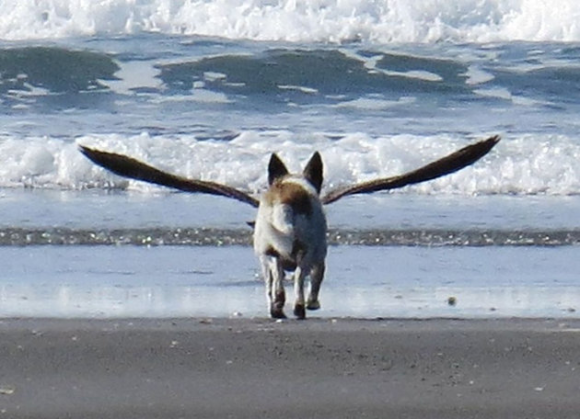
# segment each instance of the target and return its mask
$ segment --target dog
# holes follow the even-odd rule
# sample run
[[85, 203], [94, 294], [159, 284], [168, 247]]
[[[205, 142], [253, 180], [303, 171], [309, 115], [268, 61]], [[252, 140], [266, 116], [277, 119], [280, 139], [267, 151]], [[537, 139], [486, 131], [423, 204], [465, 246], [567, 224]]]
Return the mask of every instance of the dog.
[[[286, 271], [294, 271], [294, 289], [295, 293], [294, 314], [299, 319], [305, 319], [305, 308], [312, 310], [319, 309], [318, 294], [324, 275], [327, 246], [326, 239], [327, 225], [322, 203], [319, 197], [323, 180], [323, 163], [320, 155], [317, 151], [309, 161], [301, 175], [291, 175], [286, 167], [276, 154], [272, 154], [268, 168], [269, 189], [261, 196], [254, 231], [254, 249], [261, 263], [263, 275], [266, 282], [266, 291], [271, 318], [284, 318], [285, 292], [283, 282]], [[306, 306], [304, 298], [304, 278], [310, 274], [310, 291]]]
[[[268, 166], [268, 188], [259, 199], [245, 192], [223, 184], [186, 178], [162, 171], [132, 158], [79, 145], [80, 151], [94, 163], [118, 175], [188, 192], [212, 194], [238, 200], [257, 208], [257, 216], [254, 224], [253, 247], [260, 262], [265, 283], [269, 314], [273, 318], [279, 319], [284, 318], [285, 292], [283, 281], [287, 272], [293, 272], [295, 298], [293, 311], [296, 318], [305, 319], [307, 310], [316, 310], [320, 308], [318, 295], [324, 278], [327, 249], [327, 223], [323, 207], [349, 195], [370, 193], [394, 189], [438, 178], [455, 172], [474, 163], [487, 154], [499, 142], [500, 137], [496, 135], [468, 146], [418, 169], [401, 175], [377, 179], [335, 189], [321, 195], [323, 182], [323, 162], [320, 154], [315, 151], [301, 174], [291, 174], [284, 163], [275, 153], [271, 155]], [[304, 286], [306, 276], [311, 278], [308, 297], [305, 301]]]

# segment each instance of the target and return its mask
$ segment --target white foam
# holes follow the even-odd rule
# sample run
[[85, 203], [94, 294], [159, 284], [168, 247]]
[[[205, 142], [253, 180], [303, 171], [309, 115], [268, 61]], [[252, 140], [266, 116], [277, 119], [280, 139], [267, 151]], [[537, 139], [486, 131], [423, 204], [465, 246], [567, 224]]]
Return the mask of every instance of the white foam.
[[303, 86], [285, 85], [278, 85], [278, 88], [284, 90], [294, 90], [299, 91], [303, 93], [310, 94], [314, 94], [318, 93], [318, 90], [316, 89]]
[[349, 108], [371, 110], [382, 110], [400, 106], [408, 105], [416, 102], [416, 97], [402, 97], [397, 100], [389, 100], [379, 99], [371, 97], [366, 97], [364, 98], [360, 98], [349, 101], [343, 101], [333, 106], [337, 108]]
[[493, 87], [489, 88], [475, 89], [473, 93], [486, 97], [501, 99], [506, 100], [512, 100], [512, 94], [507, 88], [503, 87]]
[[[321, 151], [325, 165], [325, 184], [327, 188], [400, 174], [419, 167], [469, 144], [466, 139], [449, 136], [423, 136], [403, 135], [375, 137], [360, 133], [349, 134], [337, 140], [324, 132], [306, 135], [283, 131], [245, 131], [230, 142], [199, 140], [192, 135], [174, 136], [152, 136], [146, 133], [136, 136], [129, 136], [117, 134], [87, 135], [76, 139], [77, 143], [131, 156], [163, 169], [188, 177], [216, 181], [254, 192], [262, 191], [267, 182], [266, 167], [271, 152], [276, 151], [287, 164], [291, 171], [299, 171], [315, 150]], [[398, 191], [398, 193], [471, 195], [475, 194], [568, 195], [580, 194], [580, 146], [577, 138], [549, 135], [526, 135], [505, 139], [486, 157], [475, 165], [453, 175]], [[129, 189], [145, 193], [159, 193], [162, 189], [140, 182], [128, 181], [98, 168], [79, 153], [75, 143], [54, 138], [38, 137], [17, 138], [3, 135], [0, 139], [0, 187], [29, 187], [59, 189], [79, 189], [88, 187]]]
[[422, 42], [496, 42], [520, 40], [531, 41], [557, 41], [574, 42], [580, 40], [580, 10], [576, 0], [559, 0], [556, 4], [542, 0], [430, 0], [418, 1], [332, 0], [302, 1], [290, 0], [275, 2], [268, 0], [220, 0], [177, 2], [172, 0], [153, 0], [145, 2], [130, 0], [62, 0], [24, 1], [10, 0], [3, 2], [0, 17], [0, 38], [12, 40], [33, 39], [48, 39], [101, 34], [129, 34], [147, 32], [275, 41], [340, 43], [360, 40], [379, 43]]
[[415, 70], [402, 72], [394, 71], [383, 70], [383, 73], [390, 76], [396, 76], [425, 81], [436, 82], [443, 81], [443, 78], [441, 76], [431, 72], [420, 70]]
[[121, 67], [115, 74], [116, 80], [99, 80], [100, 83], [107, 86], [112, 90], [121, 94], [133, 94], [137, 89], [141, 90], [146, 89], [162, 89], [162, 82], [158, 77], [160, 70], [149, 65], [145, 65], [140, 61], [134, 61], [132, 62], [116, 62]]
[[201, 87], [197, 88], [197, 87], [191, 91], [192, 93], [191, 97], [189, 97], [189, 100], [202, 103], [230, 103], [234, 101], [228, 98], [226, 94], [219, 92], [215, 92], [211, 90], [205, 89]]
[[491, 81], [495, 78], [492, 74], [483, 70], [477, 66], [469, 66], [469, 67], [465, 75], [467, 76], [466, 85], [475, 85], [484, 84]]
[[542, 101], [529, 98], [519, 95], [515, 95], [510, 92], [507, 88], [499, 87], [491, 87], [489, 88], [485, 88], [475, 89], [473, 92], [476, 94], [484, 97], [500, 99], [512, 102], [513, 104], [523, 106], [551, 105], [554, 104], [548, 101]]

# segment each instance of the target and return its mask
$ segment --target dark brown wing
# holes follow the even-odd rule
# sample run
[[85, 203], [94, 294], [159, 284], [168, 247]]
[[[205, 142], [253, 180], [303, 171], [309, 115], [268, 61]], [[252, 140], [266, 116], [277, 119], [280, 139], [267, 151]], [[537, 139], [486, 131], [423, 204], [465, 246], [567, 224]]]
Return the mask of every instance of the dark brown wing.
[[363, 194], [386, 190], [394, 189], [434, 179], [457, 171], [475, 162], [488, 153], [499, 141], [500, 137], [496, 135], [487, 139], [465, 147], [447, 156], [416, 170], [402, 175], [379, 179], [374, 180], [333, 190], [323, 196], [322, 200], [323, 204], [329, 204], [334, 202], [345, 196], [357, 194]]
[[101, 151], [86, 147], [81, 145], [80, 150], [84, 155], [96, 164], [118, 175], [129, 178], [169, 187], [177, 189], [182, 191], [194, 193], [202, 193], [222, 196], [235, 199], [248, 204], [254, 207], [258, 207], [259, 201], [253, 197], [243, 192], [231, 187], [213, 182], [189, 179], [167, 173], [132, 158], [118, 154]]

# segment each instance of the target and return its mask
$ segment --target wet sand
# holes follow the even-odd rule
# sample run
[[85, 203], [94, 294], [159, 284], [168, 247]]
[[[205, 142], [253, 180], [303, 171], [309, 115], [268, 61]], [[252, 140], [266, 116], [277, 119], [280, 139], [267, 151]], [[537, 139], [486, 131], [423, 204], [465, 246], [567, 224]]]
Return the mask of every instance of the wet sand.
[[278, 323], [265, 319], [140, 319], [118, 320], [7, 319], [0, 321], [0, 418], [253, 418], [483, 418], [577, 418], [580, 410], [580, 320], [393, 320], [313, 319]]

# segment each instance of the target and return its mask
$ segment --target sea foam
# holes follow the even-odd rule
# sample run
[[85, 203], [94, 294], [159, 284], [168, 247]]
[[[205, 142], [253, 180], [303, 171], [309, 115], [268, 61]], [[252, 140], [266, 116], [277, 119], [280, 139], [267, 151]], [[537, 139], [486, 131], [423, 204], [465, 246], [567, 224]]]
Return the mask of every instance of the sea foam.
[[[402, 135], [375, 137], [362, 133], [347, 134], [339, 138], [327, 133], [315, 133], [304, 137], [288, 131], [242, 131], [231, 141], [199, 139], [192, 135], [168, 136], [105, 134], [86, 135], [76, 138], [76, 142], [44, 137], [17, 138], [7, 135], [0, 137], [0, 187], [66, 189], [102, 188], [129, 189], [142, 193], [158, 192], [160, 188], [135, 181], [128, 181], [96, 167], [78, 151], [78, 144], [128, 155], [165, 170], [191, 178], [211, 180], [254, 192], [262, 191], [267, 182], [266, 167], [271, 152], [276, 151], [287, 164], [291, 171], [299, 171], [315, 149], [321, 152], [325, 165], [325, 184], [327, 188], [400, 174], [412, 170], [450, 153], [474, 141], [454, 136], [426, 136]], [[580, 148], [575, 138], [549, 135], [523, 135], [518, 137], [506, 138], [487, 156], [476, 164], [453, 175], [402, 190], [398, 193], [469, 195], [477, 194], [506, 195], [576, 195], [580, 193]]]
[[397, 0], [378, 1], [370, 0], [320, 0], [304, 2], [293, 0], [203, 0], [180, 2], [169, 0], [152, 0], [144, 2], [129, 0], [104, 0], [96, 2], [91, 0], [8, 0], [3, 2], [0, 17], [0, 38], [7, 40], [48, 39], [84, 36], [129, 34], [149, 32], [271, 41], [342, 43], [356, 41], [383, 43], [417, 42], [424, 43], [447, 41], [458, 42], [554, 41], [580, 41], [580, 8], [575, 0], [561, 0], [556, 4], [541, 0], [426, 0], [413, 2]]

